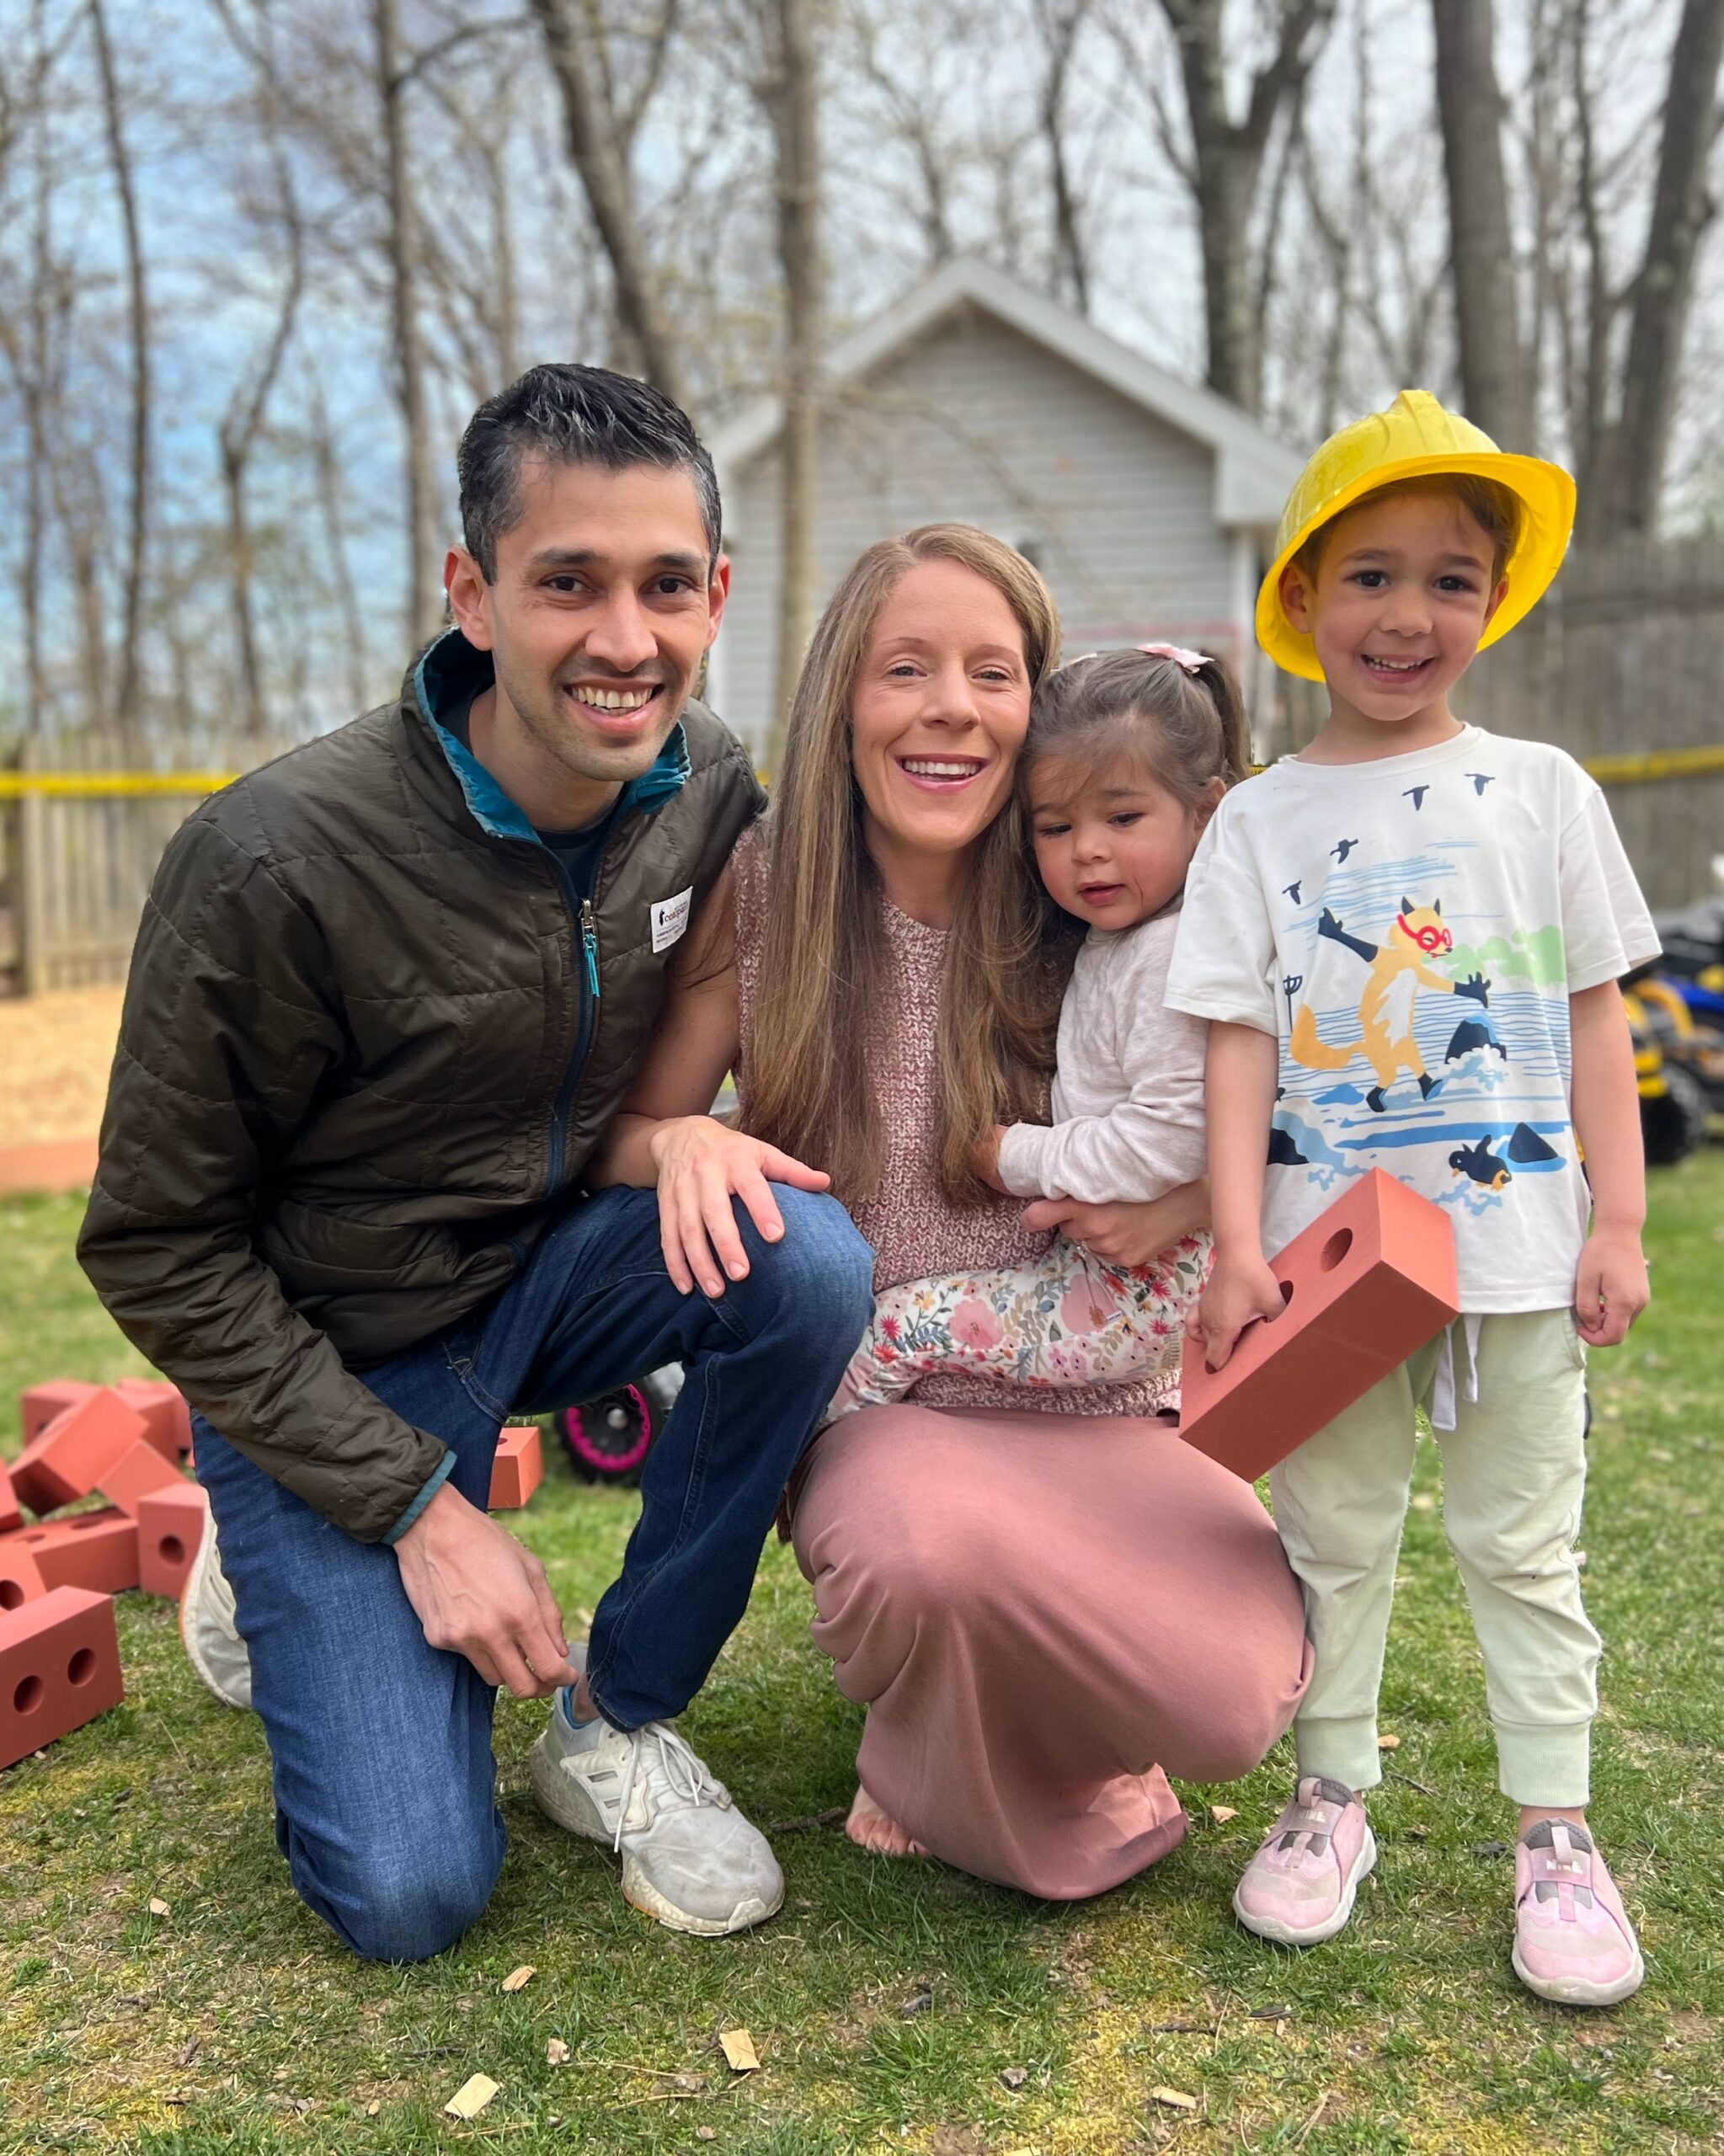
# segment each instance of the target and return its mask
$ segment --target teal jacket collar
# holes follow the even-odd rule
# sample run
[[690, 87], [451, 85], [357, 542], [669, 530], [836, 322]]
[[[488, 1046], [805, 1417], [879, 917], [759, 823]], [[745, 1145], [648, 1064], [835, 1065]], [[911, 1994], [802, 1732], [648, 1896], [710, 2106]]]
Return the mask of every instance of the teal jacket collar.
[[[493, 836], [543, 843], [526, 814], [440, 717], [464, 707], [495, 680], [491, 656], [470, 644], [458, 628], [450, 627], [426, 648], [413, 673], [414, 698], [461, 787], [469, 810], [483, 830]], [[634, 809], [649, 814], [680, 791], [689, 775], [690, 760], [684, 728], [680, 723], [670, 734], [653, 766], [625, 786], [613, 813], [619, 817]]]

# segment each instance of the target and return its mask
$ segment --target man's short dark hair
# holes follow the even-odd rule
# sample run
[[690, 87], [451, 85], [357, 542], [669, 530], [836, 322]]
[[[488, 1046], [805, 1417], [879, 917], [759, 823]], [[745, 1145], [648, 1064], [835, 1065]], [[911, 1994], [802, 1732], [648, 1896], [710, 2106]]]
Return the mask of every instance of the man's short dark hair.
[[721, 544], [722, 514], [718, 488], [711, 456], [678, 404], [646, 382], [599, 367], [562, 363], [536, 366], [478, 408], [462, 438], [456, 457], [464, 542], [488, 583], [495, 579], [497, 542], [521, 519], [520, 474], [524, 461], [536, 456], [552, 465], [587, 463], [616, 471], [643, 465], [687, 472], [694, 483], [711, 558], [716, 559]]

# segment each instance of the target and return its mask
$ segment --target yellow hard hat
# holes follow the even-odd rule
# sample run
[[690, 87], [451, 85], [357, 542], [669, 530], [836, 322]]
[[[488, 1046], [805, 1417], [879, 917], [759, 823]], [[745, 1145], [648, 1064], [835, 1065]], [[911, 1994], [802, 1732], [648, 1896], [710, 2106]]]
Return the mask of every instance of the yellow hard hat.
[[1523, 510], [1520, 531], [1506, 566], [1507, 594], [1481, 639], [1481, 648], [1497, 640], [1532, 609], [1562, 564], [1575, 510], [1575, 482], [1562, 467], [1542, 459], [1502, 452], [1488, 435], [1424, 390], [1401, 392], [1388, 409], [1367, 415], [1334, 433], [1311, 456], [1289, 499], [1277, 532], [1275, 558], [1260, 588], [1256, 611], [1256, 634], [1264, 651], [1284, 670], [1310, 680], [1323, 678], [1311, 636], [1295, 628], [1284, 612], [1279, 589], [1284, 571], [1313, 533], [1368, 494], [1401, 480], [1442, 473], [1472, 474], [1494, 480], [1516, 494]]

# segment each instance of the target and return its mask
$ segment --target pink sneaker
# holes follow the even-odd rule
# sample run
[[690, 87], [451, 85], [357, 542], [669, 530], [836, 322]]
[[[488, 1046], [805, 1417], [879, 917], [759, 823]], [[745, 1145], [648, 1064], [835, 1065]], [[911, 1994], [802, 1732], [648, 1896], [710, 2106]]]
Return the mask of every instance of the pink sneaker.
[[1524, 1984], [1543, 1999], [1571, 2005], [1610, 2006], [1633, 1994], [1644, 1980], [1644, 1964], [1639, 1945], [1609, 1873], [1585, 1828], [1560, 1817], [1536, 1822], [1516, 1849], [1516, 1933], [1512, 1964]]
[[1257, 1935], [1291, 1946], [1319, 1943], [1339, 1933], [1351, 1917], [1359, 1882], [1376, 1861], [1377, 1847], [1362, 1803], [1345, 1782], [1311, 1775], [1299, 1781], [1294, 1799], [1286, 1806], [1242, 1876], [1234, 1896], [1234, 1909], [1241, 1924]]

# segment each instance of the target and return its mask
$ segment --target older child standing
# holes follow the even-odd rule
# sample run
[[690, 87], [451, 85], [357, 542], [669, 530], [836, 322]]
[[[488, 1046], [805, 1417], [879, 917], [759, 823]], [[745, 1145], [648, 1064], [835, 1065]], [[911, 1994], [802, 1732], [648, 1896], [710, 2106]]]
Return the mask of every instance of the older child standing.
[[1560, 566], [1572, 518], [1573, 484], [1556, 466], [1508, 454], [1424, 392], [1409, 392], [1323, 445], [1294, 489], [1257, 609], [1259, 640], [1282, 666], [1327, 684], [1331, 715], [1311, 745], [1223, 801], [1194, 859], [1167, 995], [1170, 1005], [1211, 1021], [1207, 1087], [1216, 1264], [1193, 1326], [1220, 1367], [1246, 1323], [1278, 1317], [1284, 1304], [1267, 1261], [1326, 1206], [1340, 1179], [1378, 1166], [1453, 1212], [1463, 1315], [1449, 1331], [1289, 1457], [1270, 1477], [1277, 1524], [1304, 1590], [1317, 1670], [1295, 1720], [1299, 1786], [1235, 1896], [1240, 1920], [1266, 1938], [1305, 1945], [1339, 1931], [1376, 1854], [1360, 1794], [1380, 1780], [1375, 1710], [1420, 1404], [1427, 1406], [1444, 1455], [1445, 1528], [1470, 1598], [1505, 1794], [1519, 1805], [1513, 1967], [1534, 1992], [1573, 2004], [1612, 2004], [1642, 1981], [1639, 1945], [1584, 1818], [1599, 1641], [1583, 1609], [1574, 1549], [1584, 1477], [1585, 1349], [1620, 1342], [1647, 1299], [1637, 1094], [1618, 978], [1658, 946], [1599, 789], [1563, 751], [1462, 725], [1448, 697], [1476, 653], [1529, 611]]

